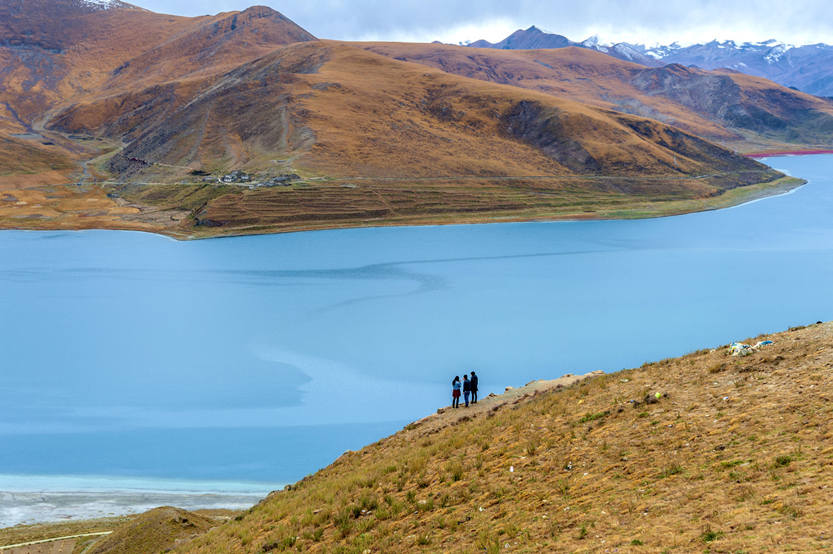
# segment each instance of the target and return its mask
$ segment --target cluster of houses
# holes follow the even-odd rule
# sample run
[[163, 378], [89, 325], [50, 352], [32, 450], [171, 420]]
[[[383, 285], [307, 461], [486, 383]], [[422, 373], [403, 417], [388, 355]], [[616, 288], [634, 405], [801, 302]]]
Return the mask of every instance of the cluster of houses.
[[[251, 188], [282, 186], [289, 186], [298, 181], [302, 178], [296, 174], [284, 174], [268, 178], [264, 180], [255, 180], [254, 176], [241, 170], [235, 170], [220, 177], [219, 182], [227, 184], [244, 184]], [[207, 177], [202, 180], [206, 182], [215, 181], [215, 177]]]

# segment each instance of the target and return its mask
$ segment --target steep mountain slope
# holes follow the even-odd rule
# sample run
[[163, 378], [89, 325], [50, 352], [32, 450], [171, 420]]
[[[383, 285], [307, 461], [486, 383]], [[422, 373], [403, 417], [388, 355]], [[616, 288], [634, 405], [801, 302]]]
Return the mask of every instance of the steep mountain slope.
[[532, 89], [646, 117], [651, 117], [741, 149], [755, 149], [758, 143], [770, 141], [833, 144], [833, 104], [762, 79], [731, 72], [712, 72], [676, 65], [653, 68], [619, 60], [591, 50], [572, 47], [551, 50], [525, 51], [489, 50], [431, 44], [427, 45], [368, 43], [365, 48], [402, 60], [413, 61], [460, 75]]
[[[733, 155], [700, 139], [661, 124], [536, 93], [460, 77], [383, 57], [346, 44], [316, 42], [283, 48], [220, 77], [198, 82], [191, 80], [75, 106], [55, 116], [48, 125], [68, 133], [105, 134], [114, 139], [125, 137], [131, 142], [110, 164], [115, 171], [143, 170], [150, 163], [210, 169], [218, 160], [233, 159], [231, 165], [260, 169], [261, 157], [273, 154], [296, 155], [296, 165], [335, 177], [412, 177], [444, 175], [515, 176], [602, 173], [606, 175], [681, 175], [743, 169], [762, 169], [756, 162]], [[140, 118], [129, 117], [134, 110], [140, 111]], [[131, 167], [128, 160], [142, 160]]]
[[[121, 2], [100, 3], [83, 0], [1, 0], [0, 8], [0, 107], [5, 107], [5, 113], [0, 113], [0, 133], [11, 140], [18, 134], [30, 147], [40, 150], [42, 157], [54, 159], [56, 167], [66, 166], [60, 160], [89, 158], [97, 153], [99, 144], [66, 142], [61, 136], [50, 135], [42, 126], [54, 109], [93, 96], [105, 96], [197, 73], [222, 72], [284, 44], [315, 38], [277, 12], [266, 8], [252, 8], [244, 12], [192, 18], [156, 14]], [[0, 173], [30, 174], [30, 169], [24, 161], [17, 165], [3, 166]], [[43, 143], [50, 143], [53, 148], [43, 149]]]
[[[475, 552], [639, 552], [680, 551], [822, 552], [832, 548], [830, 489], [833, 484], [833, 424], [830, 417], [833, 324], [827, 322], [755, 339], [775, 342], [746, 357], [732, 357], [725, 346], [608, 375], [594, 376], [566, 387], [537, 383], [482, 402], [476, 409], [443, 410], [357, 452], [348, 452], [328, 467], [268, 497], [251, 510], [197, 538], [174, 547], [174, 552]], [[121, 533], [124, 544], [130, 544], [130, 533]]]

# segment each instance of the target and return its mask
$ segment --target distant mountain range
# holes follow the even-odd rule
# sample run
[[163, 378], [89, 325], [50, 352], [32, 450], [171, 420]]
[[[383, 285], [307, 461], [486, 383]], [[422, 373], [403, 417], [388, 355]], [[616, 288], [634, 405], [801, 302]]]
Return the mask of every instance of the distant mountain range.
[[496, 43], [480, 40], [470, 43], [469, 47], [504, 49], [547, 49], [573, 46], [586, 48], [602, 52], [620, 59], [650, 66], [657, 66], [675, 63], [710, 70], [725, 68], [752, 75], [766, 78], [787, 86], [818, 96], [833, 97], [833, 46], [825, 44], [794, 46], [771, 40], [756, 43], [727, 41], [721, 42], [716, 41], [688, 46], [676, 44], [649, 47], [641, 44], [626, 43], [602, 44], [596, 36], [580, 42], [575, 42], [562, 35], [545, 32], [534, 26], [514, 32], [504, 40]]

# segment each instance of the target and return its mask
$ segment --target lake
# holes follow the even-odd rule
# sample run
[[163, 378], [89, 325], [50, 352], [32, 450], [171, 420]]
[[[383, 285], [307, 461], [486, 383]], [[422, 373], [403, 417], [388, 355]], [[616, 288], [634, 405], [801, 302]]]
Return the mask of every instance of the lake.
[[141, 509], [156, 502], [198, 506], [247, 506], [270, 491], [325, 466], [347, 449], [358, 449], [449, 403], [451, 377], [477, 369], [482, 395], [539, 379], [600, 369], [612, 371], [818, 320], [833, 319], [833, 155], [769, 158], [766, 163], [810, 182], [791, 193], [724, 210], [658, 219], [358, 229], [180, 242], [151, 234], [110, 231], [58, 232], [0, 231], [0, 526], [67, 516], [95, 516]]

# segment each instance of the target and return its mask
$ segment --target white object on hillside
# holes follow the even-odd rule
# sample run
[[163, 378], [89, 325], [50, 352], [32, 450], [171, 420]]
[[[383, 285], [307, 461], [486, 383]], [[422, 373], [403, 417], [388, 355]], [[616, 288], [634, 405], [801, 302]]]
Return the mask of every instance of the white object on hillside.
[[100, 9], [107, 9], [115, 7], [119, 7], [125, 5], [119, 0], [82, 0], [82, 3], [88, 6]]

